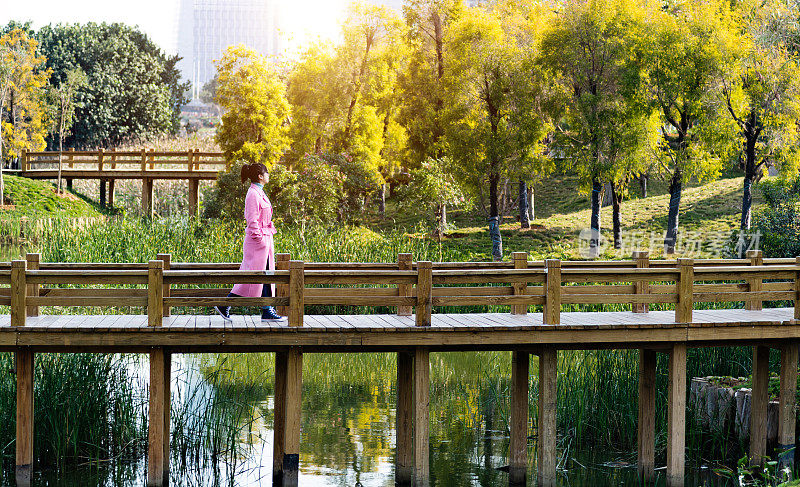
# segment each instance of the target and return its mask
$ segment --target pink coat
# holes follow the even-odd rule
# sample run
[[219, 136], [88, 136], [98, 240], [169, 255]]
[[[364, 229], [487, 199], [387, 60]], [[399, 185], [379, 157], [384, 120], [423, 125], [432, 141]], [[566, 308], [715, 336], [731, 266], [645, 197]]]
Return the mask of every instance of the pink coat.
[[[265, 270], [269, 261], [269, 271], [275, 271], [275, 263], [273, 235], [277, 232], [272, 221], [272, 206], [267, 196], [259, 186], [252, 183], [246, 196], [244, 216], [247, 223], [243, 247], [243, 260], [240, 266], [240, 270]], [[240, 296], [249, 297], [261, 297], [263, 284], [236, 284], [231, 292]], [[275, 288], [272, 284], [272, 296], [275, 296]]]

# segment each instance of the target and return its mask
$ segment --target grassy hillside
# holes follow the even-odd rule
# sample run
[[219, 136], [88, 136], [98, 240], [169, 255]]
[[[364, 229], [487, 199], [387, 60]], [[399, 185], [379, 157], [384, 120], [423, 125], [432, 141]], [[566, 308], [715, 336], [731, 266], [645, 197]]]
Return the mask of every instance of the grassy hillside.
[[[573, 177], [552, 177], [536, 185], [536, 216], [531, 229], [521, 230], [515, 214], [506, 216], [501, 227], [505, 253], [516, 251], [529, 251], [533, 257], [580, 258], [581, 241], [579, 235], [582, 229], [588, 228], [590, 219], [589, 195], [577, 189], [578, 183]], [[678, 246], [679, 255], [698, 257], [710, 257], [717, 254], [717, 247], [723, 244], [739, 223], [743, 178], [729, 177], [705, 184], [690, 184], [684, 189], [680, 209], [680, 232], [684, 239]], [[648, 198], [639, 198], [638, 187], [633, 187], [621, 206], [621, 217], [623, 236], [623, 249], [616, 251], [611, 246], [612, 211], [610, 206], [601, 209], [602, 234], [607, 240], [603, 255], [608, 258], [628, 258], [632, 250], [649, 248], [655, 258], [663, 254], [662, 243], [666, 225], [669, 198], [666, 182], [657, 181], [651, 184]], [[476, 208], [468, 212], [460, 211], [451, 212], [449, 222], [457, 227], [445, 237], [444, 245], [466, 247], [479, 258], [489, 259], [491, 250], [484, 214], [481, 209]], [[760, 201], [756, 190], [756, 205]]]
[[0, 220], [12, 220], [24, 217], [31, 219], [44, 218], [64, 218], [97, 217], [102, 215], [99, 209], [92, 203], [70, 192], [58, 195], [53, 184], [41, 181], [36, 181], [7, 174], [3, 176], [5, 185], [5, 205], [0, 206]]

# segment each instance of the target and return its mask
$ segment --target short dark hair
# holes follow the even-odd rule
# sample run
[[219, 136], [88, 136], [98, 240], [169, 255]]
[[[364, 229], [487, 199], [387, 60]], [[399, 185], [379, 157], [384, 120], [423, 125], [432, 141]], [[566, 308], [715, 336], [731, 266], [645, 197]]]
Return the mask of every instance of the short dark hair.
[[258, 178], [260, 174], [269, 174], [267, 168], [264, 164], [260, 163], [244, 164], [241, 170], [241, 182], [244, 183], [248, 179], [253, 183], [258, 182]]

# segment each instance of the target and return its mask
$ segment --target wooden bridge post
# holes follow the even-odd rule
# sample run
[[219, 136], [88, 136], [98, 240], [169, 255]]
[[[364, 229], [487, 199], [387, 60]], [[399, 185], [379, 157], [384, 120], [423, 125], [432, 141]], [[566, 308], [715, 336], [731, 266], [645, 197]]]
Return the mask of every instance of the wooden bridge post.
[[417, 264], [418, 277], [417, 282], [416, 326], [431, 326], [432, 302], [432, 263], [429, 261], [419, 261]]
[[514, 485], [525, 485], [527, 474], [527, 454], [528, 420], [529, 403], [528, 399], [529, 383], [529, 368], [530, 356], [528, 352], [514, 351], [512, 355], [511, 386], [511, 409], [509, 457], [509, 484]]
[[753, 361], [751, 403], [749, 465], [762, 465], [766, 455], [767, 433], [767, 420], [769, 373], [769, 356], [770, 348], [765, 346], [753, 346]]
[[694, 260], [690, 258], [678, 258], [677, 263], [678, 269], [680, 273], [677, 284], [677, 289], [678, 301], [675, 308], [675, 323], [692, 323], [693, 307]]
[[[275, 255], [275, 265], [276, 271], [289, 271], [289, 264], [291, 257], [290, 253], [279, 253]], [[276, 291], [276, 297], [288, 297], [288, 284], [277, 283], [275, 287]], [[286, 316], [288, 307], [286, 306], [278, 306], [277, 309], [278, 314]]]
[[197, 217], [199, 210], [199, 179], [193, 178], [188, 180], [189, 189], [188, 200], [189, 212], [192, 217]]
[[149, 170], [153, 170], [155, 166], [155, 149], [150, 147], [149, 152], [149, 158], [148, 156], [149, 162]]
[[[27, 266], [27, 270], [38, 270], [40, 266], [40, 253], [27, 253], [26, 258]], [[39, 284], [27, 284], [27, 295], [31, 297], [38, 297], [40, 293], [40, 288]], [[30, 317], [34, 317], [39, 316], [39, 307], [28, 305], [26, 315]]]
[[143, 174], [146, 170], [146, 166], [147, 158], [146, 151], [143, 147], [140, 152], [140, 163], [141, 165], [140, 170]]
[[[68, 166], [71, 170], [74, 166], [74, 148], [69, 148], [68, 159]], [[71, 178], [70, 180], [69, 178], [68, 183], [71, 188]]]
[[[633, 259], [637, 268], [649, 268], [650, 266], [649, 251], [634, 251], [631, 258]], [[650, 282], [648, 281], [636, 281], [634, 286], [635, 288], [635, 294], [649, 294]], [[647, 313], [649, 310], [649, 305], [646, 303], [634, 303], [631, 310], [635, 313]]]
[[794, 464], [794, 457], [795, 453], [796, 401], [798, 370], [798, 343], [790, 343], [781, 347], [780, 386], [778, 431], [778, 450], [779, 470], [787, 467], [792, 471]]
[[188, 149], [187, 154], [187, 163], [188, 171], [191, 172], [193, 171], [194, 167], [193, 161], [194, 149]]
[[115, 184], [115, 179], [112, 178], [108, 180], [108, 201], [107, 203], [109, 208], [113, 208], [114, 206]]
[[397, 391], [396, 434], [395, 484], [395, 485], [408, 486], [412, 485], [414, 460], [413, 428], [414, 395], [413, 391], [414, 385], [414, 354], [405, 351], [397, 352]]
[[641, 481], [651, 482], [654, 478], [655, 432], [655, 392], [656, 370], [656, 351], [648, 349], [640, 349], [639, 353], [638, 420], [637, 441], [638, 459], [638, 471]]
[[413, 440], [414, 448], [413, 452], [414, 458], [414, 487], [428, 487], [430, 483], [429, 456], [429, 398], [430, 376], [430, 365], [429, 350], [424, 347], [416, 347], [414, 354], [414, 364], [413, 368], [414, 376], [413, 398], [414, 412]]
[[170, 431], [170, 394], [171, 354], [162, 347], [153, 347], [150, 352], [150, 376], [148, 422], [148, 440], [147, 483], [148, 487], [161, 487], [169, 484], [169, 453]]
[[147, 306], [148, 318], [148, 326], [153, 327], [161, 327], [164, 311], [164, 298], [163, 279], [164, 261], [160, 260], [150, 260], [148, 264], [148, 302]]
[[[162, 254], [157, 254], [156, 258], [163, 262], [163, 270], [170, 270], [171, 262], [171, 254], [164, 253]], [[163, 284], [163, 297], [166, 298], [170, 297], [171, 285], [169, 284]], [[163, 306], [163, 317], [167, 317], [171, 316], [171, 307], [167, 306]]]
[[[761, 250], [749, 250], [745, 253], [750, 262], [750, 266], [759, 266], [763, 265], [763, 255]], [[747, 280], [748, 284], [748, 291], [752, 293], [761, 292], [763, 288], [763, 279], [759, 277], [760, 278], [750, 278]], [[762, 310], [763, 302], [761, 298], [755, 297], [745, 302], [745, 309], [752, 310]]]
[[290, 277], [289, 282], [289, 296], [290, 302], [288, 320], [289, 327], [299, 327], [303, 326], [304, 306], [304, 261], [292, 260], [289, 264]]
[[31, 350], [23, 348], [15, 352], [17, 389], [16, 396], [16, 466], [15, 473], [17, 486], [27, 486], [31, 485], [33, 454], [34, 414], [34, 354]]
[[678, 342], [673, 344], [669, 353], [668, 388], [668, 418], [667, 457], [666, 474], [668, 487], [683, 487], [685, 474], [685, 420], [686, 398], [686, 362], [687, 350], [686, 343]]
[[[405, 271], [410, 271], [413, 269], [412, 254], [408, 253], [398, 253], [398, 270]], [[401, 297], [407, 297], [412, 296], [413, 289], [411, 284], [398, 284], [398, 295]], [[398, 306], [397, 311], [398, 316], [412, 316], [412, 306]]]
[[546, 272], [545, 287], [545, 301], [543, 319], [544, 324], [555, 325], [560, 324], [561, 298], [561, 264], [560, 260], [554, 260], [550, 259], [545, 261]]
[[555, 487], [557, 483], [556, 471], [557, 465], [557, 402], [557, 349], [546, 347], [539, 352], [539, 367], [538, 430], [537, 461], [537, 487]]
[[153, 179], [143, 178], [142, 181], [142, 212], [145, 217], [152, 217], [153, 213]]
[[27, 261], [23, 260], [15, 260], [11, 262], [10, 290], [11, 294], [11, 306], [10, 315], [11, 326], [25, 326], [27, 311], [26, 303], [27, 287], [26, 280]]
[[273, 464], [273, 485], [284, 487], [296, 487], [298, 483], [301, 422], [302, 359], [302, 353], [298, 347], [291, 347], [288, 351], [276, 353], [275, 434]]
[[22, 149], [21, 153], [20, 164], [20, 169], [24, 172], [29, 170], [29, 159], [28, 152], [26, 149]]
[[[512, 252], [512, 258], [515, 269], [527, 269], [528, 265], [528, 256], [527, 252]], [[519, 304], [517, 305], [512, 305], [511, 310], [512, 314], [519, 315], [523, 315], [527, 314], [528, 306], [524, 304]], [[513, 290], [514, 295], [525, 295], [527, 291], [527, 283], [514, 283]]]

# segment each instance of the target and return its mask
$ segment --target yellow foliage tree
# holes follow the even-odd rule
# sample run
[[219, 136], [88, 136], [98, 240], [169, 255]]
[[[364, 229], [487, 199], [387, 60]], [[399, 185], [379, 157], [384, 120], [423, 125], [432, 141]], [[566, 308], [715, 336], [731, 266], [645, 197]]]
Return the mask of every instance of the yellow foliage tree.
[[217, 131], [216, 140], [225, 153], [229, 162], [240, 160], [251, 162], [262, 162], [269, 168], [279, 160], [289, 145], [288, 130], [290, 107], [286, 99], [285, 87], [269, 60], [255, 51], [242, 45], [228, 47], [221, 60], [215, 61], [219, 80], [215, 100], [224, 112], [222, 122]]
[[50, 74], [49, 70], [40, 69], [46, 58], [37, 54], [37, 41], [28, 37], [26, 32], [20, 29], [15, 29], [0, 37], [0, 205], [4, 199], [4, 190], [2, 171], [6, 159], [19, 157], [23, 150], [44, 150], [48, 126], [46, 102], [46, 88]]

